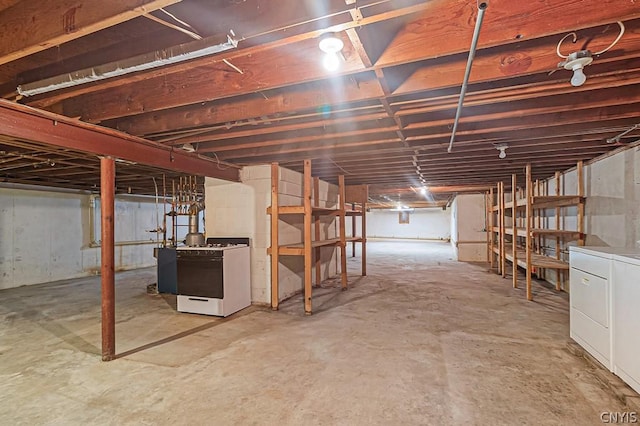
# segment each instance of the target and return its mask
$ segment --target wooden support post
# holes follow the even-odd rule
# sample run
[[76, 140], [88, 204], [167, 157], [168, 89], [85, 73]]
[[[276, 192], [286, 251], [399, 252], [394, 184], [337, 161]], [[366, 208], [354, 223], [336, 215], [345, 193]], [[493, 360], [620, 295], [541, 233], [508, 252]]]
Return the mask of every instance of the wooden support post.
[[[584, 223], [585, 205], [584, 200], [580, 200], [578, 207], [577, 229], [580, 234], [580, 237], [578, 241], [579, 246], [585, 246]], [[577, 162], [577, 171], [578, 197], [585, 197], [584, 182], [584, 166], [582, 161]]]
[[532, 198], [531, 165], [527, 163], [526, 170], [526, 207], [525, 218], [526, 240], [525, 246], [526, 256], [526, 294], [528, 300], [532, 300], [532, 284], [531, 280], [532, 268], [532, 245], [533, 241], [531, 229], [532, 221]]
[[[355, 214], [351, 216], [351, 235], [354, 239], [356, 236], [356, 218]], [[356, 257], [356, 242], [352, 241], [351, 245], [352, 249], [352, 257]], [[356, 205], [355, 203], [351, 203], [351, 207], [352, 211], [356, 211]], [[363, 214], [364, 216], [364, 212], [363, 210]]]
[[[561, 192], [561, 186], [560, 173], [558, 170], [555, 174], [555, 195], [556, 197], [560, 196]], [[555, 258], [560, 261], [561, 258], [561, 240], [559, 236], [555, 236]], [[556, 268], [556, 290], [562, 290], [562, 277], [564, 276], [560, 270]], [[555, 207], [555, 229], [560, 231], [560, 214], [561, 212], [560, 207]]]
[[488, 191], [484, 193], [485, 207], [485, 226], [486, 233], [487, 253], [487, 262], [490, 262], [492, 250], [491, 252], [491, 235], [490, 218], [492, 213], [491, 208], [491, 202], [489, 199], [489, 193]]
[[362, 276], [367, 276], [366, 263], [366, 248], [367, 240], [366, 217], [367, 209], [366, 205], [368, 201], [368, 186], [364, 184], [364, 189], [361, 202], [362, 207], [361, 226], [361, 237], [362, 241], [361, 246], [361, 256]]
[[493, 208], [494, 204], [494, 191], [492, 186], [489, 191], [490, 207], [489, 223], [489, 227], [488, 231], [491, 237], [490, 240], [490, 267], [492, 271], [495, 264], [495, 255], [494, 251], [495, 241], [495, 233], [493, 229], [494, 227], [494, 212]]
[[347, 275], [347, 265], [346, 242], [346, 231], [345, 196], [346, 198], [344, 175], [339, 175], [339, 218], [340, 222], [339, 227], [340, 238], [341, 268], [341, 279], [342, 289], [346, 290], [348, 286]]
[[505, 187], [504, 182], [500, 182], [500, 227], [501, 231], [500, 254], [500, 268], [502, 277], [506, 279], [506, 225], [505, 218], [506, 214], [505, 203]]
[[311, 167], [311, 160], [304, 160], [304, 173], [303, 192], [304, 214], [304, 275], [304, 297], [305, 315], [312, 315], [312, 229], [312, 218], [311, 191], [312, 186]]
[[100, 203], [101, 207], [101, 280], [102, 344], [102, 361], [109, 361], [115, 359], [115, 268], [114, 263], [115, 259], [114, 244], [115, 246], [114, 226], [115, 180], [115, 162], [113, 158], [103, 156], [100, 161], [101, 169]]
[[517, 275], [518, 271], [517, 256], [517, 238], [518, 240], [517, 231], [517, 178], [516, 174], [512, 174], [512, 230], [513, 234], [512, 241], [512, 272], [513, 288], [517, 288]]
[[271, 306], [273, 310], [278, 310], [279, 302], [279, 239], [278, 235], [279, 217], [279, 167], [278, 163], [272, 163], [271, 166]]
[[[321, 255], [321, 248], [318, 247], [314, 249], [315, 265], [314, 264], [315, 272], [315, 286], [319, 286], [322, 280], [321, 273], [322, 260]], [[313, 180], [313, 203], [314, 207], [320, 207], [319, 181], [320, 181], [318, 177], [314, 177]], [[314, 233], [315, 241], [319, 241], [321, 238], [321, 220], [319, 214], [314, 217]]]

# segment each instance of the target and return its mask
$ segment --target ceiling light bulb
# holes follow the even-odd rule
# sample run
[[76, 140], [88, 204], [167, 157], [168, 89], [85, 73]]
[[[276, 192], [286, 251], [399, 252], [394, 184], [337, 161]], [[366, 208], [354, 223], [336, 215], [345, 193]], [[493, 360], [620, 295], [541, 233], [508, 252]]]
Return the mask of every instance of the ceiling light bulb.
[[331, 72], [337, 71], [340, 66], [340, 57], [335, 53], [327, 53], [324, 58], [323, 60], [323, 64], [326, 69]]
[[506, 150], [504, 149], [500, 149], [499, 158], [502, 159], [506, 158], [507, 154], [506, 155]]
[[571, 81], [572, 86], [578, 87], [584, 84], [586, 80], [587, 79], [585, 74], [584, 74], [582, 66], [579, 66], [573, 69], [574, 73], [572, 78]]
[[336, 54], [342, 50], [344, 46], [344, 42], [339, 38], [333, 34], [325, 34], [322, 38], [319, 43], [319, 47], [323, 52]]

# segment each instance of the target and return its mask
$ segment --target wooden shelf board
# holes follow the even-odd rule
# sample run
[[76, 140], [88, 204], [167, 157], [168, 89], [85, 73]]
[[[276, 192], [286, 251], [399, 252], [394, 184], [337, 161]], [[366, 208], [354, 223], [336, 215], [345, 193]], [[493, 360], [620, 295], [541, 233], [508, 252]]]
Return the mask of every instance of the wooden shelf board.
[[346, 210], [345, 213], [346, 216], [362, 216], [363, 214], [364, 213], [360, 210]]
[[[278, 253], [281, 255], [304, 255], [304, 243], [299, 243], [295, 244], [292, 244], [280, 246], [278, 249]], [[340, 238], [335, 238], [326, 240], [312, 241], [312, 249], [321, 247], [334, 246], [340, 246]], [[272, 253], [271, 252], [271, 248], [267, 249], [268, 254]]]
[[[532, 202], [532, 207], [536, 209], [552, 208], [561, 207], [566, 207], [573, 206], [581, 204], [585, 202], [585, 197], [581, 197], [576, 195], [570, 195], [566, 196], [534, 196]], [[526, 198], [524, 199], [517, 200], [517, 207], [525, 207], [527, 203]]]
[[[278, 215], [297, 214], [304, 214], [304, 206], [278, 206]], [[323, 215], [338, 215], [341, 213], [340, 209], [313, 207], [312, 210], [312, 214], [316, 216]], [[267, 209], [267, 214], [271, 214], [272, 210], [270, 206]]]
[[346, 242], [361, 242], [363, 241], [362, 237], [355, 236], [357, 237], [346, 237]]

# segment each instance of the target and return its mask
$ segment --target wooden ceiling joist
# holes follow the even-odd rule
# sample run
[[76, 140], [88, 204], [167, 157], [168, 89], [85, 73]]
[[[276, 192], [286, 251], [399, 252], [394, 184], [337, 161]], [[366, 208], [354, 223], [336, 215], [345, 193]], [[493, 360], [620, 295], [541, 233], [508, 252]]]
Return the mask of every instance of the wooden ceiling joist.
[[101, 2], [100, 7], [93, 7], [85, 1], [55, 0], [51, 0], [44, 2], [22, 2], [0, 12], [0, 32], [4, 35], [0, 45], [0, 65], [75, 39], [139, 16], [157, 9], [176, 3], [182, 0], [122, 0]]

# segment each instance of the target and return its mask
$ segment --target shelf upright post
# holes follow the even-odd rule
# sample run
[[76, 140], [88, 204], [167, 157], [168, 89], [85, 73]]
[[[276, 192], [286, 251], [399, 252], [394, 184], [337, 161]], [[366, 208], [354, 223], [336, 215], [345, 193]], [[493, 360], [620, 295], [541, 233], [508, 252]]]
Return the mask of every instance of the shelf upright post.
[[312, 219], [311, 190], [312, 186], [311, 167], [311, 160], [304, 160], [303, 202], [304, 204], [304, 241], [303, 245], [304, 249], [304, 297], [305, 315], [312, 315], [312, 234], [311, 230], [312, 226]]
[[585, 246], [584, 225], [584, 221], [585, 205], [583, 197], [585, 196], [584, 183], [584, 172], [583, 161], [579, 161], [577, 164], [577, 173], [578, 195], [580, 198], [578, 206], [578, 210], [577, 227], [580, 234], [578, 241], [579, 246]]
[[[561, 189], [560, 186], [561, 182], [560, 177], [561, 175], [559, 171], [555, 171], [555, 196], [559, 198]], [[561, 260], [561, 240], [558, 234], [555, 239], [555, 256], [556, 260]], [[556, 269], [556, 290], [560, 291], [562, 287], [564, 274], [558, 269]], [[561, 212], [560, 207], [555, 207], [555, 229], [560, 231], [560, 214]]]
[[532, 284], [531, 280], [532, 266], [532, 234], [531, 230], [532, 220], [532, 198], [531, 165], [527, 163], [526, 170], [526, 210], [525, 214], [526, 244], [525, 248], [526, 256], [526, 291], [527, 299], [531, 301], [532, 299]]
[[494, 254], [494, 245], [495, 240], [494, 223], [494, 212], [493, 208], [494, 204], [494, 191], [492, 186], [489, 190], [489, 223], [487, 231], [490, 236], [489, 248], [490, 258], [489, 256], [490, 267], [492, 271], [495, 263]]
[[279, 167], [278, 163], [272, 163], [271, 166], [271, 306], [273, 310], [278, 310], [279, 302], [279, 270], [279, 237], [278, 239], [279, 211], [278, 207], [279, 199]]
[[503, 278], [506, 278], [506, 258], [505, 254], [506, 248], [506, 223], [505, 218], [506, 214], [505, 203], [505, 187], [504, 182], [500, 182], [500, 208], [499, 212], [500, 216], [500, 266], [501, 274]]
[[344, 175], [339, 175], [339, 218], [340, 222], [339, 227], [340, 239], [341, 261], [341, 281], [342, 289], [346, 290], [348, 286], [347, 275], [346, 233], [346, 224], [345, 199], [346, 195]]
[[513, 288], [517, 288], [517, 274], [518, 270], [517, 255], [517, 241], [518, 237], [517, 232], [517, 178], [516, 174], [512, 174], [512, 183], [511, 187], [512, 197], [512, 230], [513, 234], [512, 239], [512, 272]]
[[[314, 254], [315, 262], [314, 266], [315, 272], [315, 286], [319, 287], [322, 280], [321, 275], [321, 247], [314, 248]], [[313, 207], [320, 207], [319, 181], [319, 177], [314, 177], [313, 180]], [[314, 215], [314, 231], [315, 241], [319, 241], [321, 238], [321, 220], [319, 215]]]

